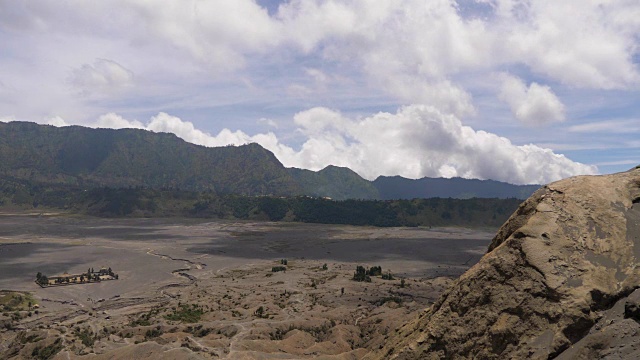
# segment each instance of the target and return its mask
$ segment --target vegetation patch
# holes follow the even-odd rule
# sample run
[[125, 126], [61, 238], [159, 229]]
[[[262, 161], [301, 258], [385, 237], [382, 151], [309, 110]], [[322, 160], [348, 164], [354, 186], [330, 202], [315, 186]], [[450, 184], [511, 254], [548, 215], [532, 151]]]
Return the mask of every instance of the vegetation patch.
[[86, 328], [79, 331], [76, 331], [76, 335], [81, 341], [84, 346], [88, 347], [92, 347], [94, 344], [97, 337], [94, 334], [90, 329]]
[[138, 319], [134, 320], [131, 321], [129, 325], [130, 327], [143, 326], [147, 326], [151, 325], [151, 320], [154, 316], [158, 314], [159, 310], [159, 309], [155, 308], [146, 313], [141, 315]]
[[188, 323], [195, 323], [199, 321], [204, 312], [201, 306], [194, 304], [190, 306], [187, 304], [182, 304], [177, 308], [172, 313], [165, 316], [167, 320], [183, 322]]
[[[436, 198], [405, 200], [335, 200], [302, 196], [281, 197], [271, 196], [249, 196], [235, 195], [224, 192], [200, 191], [190, 191], [158, 186], [126, 188], [92, 187], [80, 187], [70, 184], [39, 183], [22, 179], [5, 178], [0, 180], [0, 204], [21, 204], [26, 207], [36, 208], [41, 207], [61, 209], [90, 215], [111, 217], [130, 216], [189, 216], [210, 218], [268, 220], [273, 221], [290, 221], [312, 223], [386, 226], [430, 226], [497, 227], [503, 224], [522, 202], [518, 199], [472, 198], [468, 199]], [[242, 236], [259, 235], [242, 233]]]
[[0, 292], [0, 309], [3, 311], [25, 311], [29, 310], [36, 305], [36, 301], [30, 293], [25, 292], [21, 292], [9, 291], [4, 290]]
[[391, 296], [387, 297], [384, 297], [374, 301], [371, 303], [377, 306], [381, 306], [388, 302], [394, 302], [400, 305], [401, 303], [402, 305], [402, 298], [395, 296]]
[[268, 318], [269, 316], [267, 312], [263, 306], [260, 306], [254, 313], [254, 315], [260, 318]]
[[371, 277], [377, 276], [381, 276], [383, 280], [393, 280], [393, 277], [389, 271], [385, 274], [383, 274], [381, 266], [373, 266], [368, 269], [362, 266], [357, 266], [356, 271], [352, 279], [356, 281], [363, 282], [371, 282]]
[[193, 327], [190, 327], [192, 326], [187, 327], [187, 332], [191, 333], [192, 334], [196, 337], [202, 337], [206, 336], [211, 333], [214, 330], [210, 328], [206, 328], [201, 324], [198, 325]]
[[47, 360], [53, 358], [57, 353], [61, 351], [63, 347], [61, 338], [57, 338], [52, 344], [45, 346], [37, 346], [32, 350], [31, 356], [39, 360]]
[[37, 333], [28, 333], [24, 331], [19, 332], [16, 339], [22, 344], [31, 343], [35, 343], [41, 340], [43, 340], [42, 334], [35, 332]]
[[148, 339], [155, 338], [161, 336], [163, 333], [162, 328], [159, 326], [156, 327], [148, 330], [147, 331], [145, 334], [145, 338]]
[[353, 279], [354, 281], [363, 282], [371, 282], [371, 279], [366, 269], [362, 266], [357, 266], [356, 271], [354, 274]]

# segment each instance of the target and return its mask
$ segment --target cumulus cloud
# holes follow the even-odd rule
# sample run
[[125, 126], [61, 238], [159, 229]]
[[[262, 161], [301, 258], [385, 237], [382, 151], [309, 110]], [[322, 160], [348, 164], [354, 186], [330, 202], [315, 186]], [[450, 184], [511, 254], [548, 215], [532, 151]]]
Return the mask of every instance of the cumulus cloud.
[[[477, 0], [484, 7], [479, 16], [453, 0], [380, 0], [376, 1], [294, 0], [283, 2], [272, 15], [254, 0], [169, 0], [158, 6], [153, 2], [134, 0], [117, 2], [117, 21], [101, 15], [114, 11], [112, 3], [66, 1], [52, 2], [34, 0], [29, 6], [19, 3], [4, 2], [0, 14], [0, 26], [13, 34], [35, 32], [40, 34], [61, 32], [76, 40], [68, 43], [63, 51], [68, 55], [92, 46], [92, 39], [108, 39], [107, 45], [127, 57], [127, 63], [161, 63], [167, 59], [190, 59], [210, 72], [222, 74], [265, 59], [254, 55], [268, 55], [270, 64], [296, 66], [321, 84], [335, 76], [324, 69], [308, 68], [307, 62], [294, 64], [301, 57], [338, 64], [332, 71], [363, 76], [371, 88], [381, 90], [404, 103], [423, 103], [460, 116], [474, 112], [472, 97], [462, 80], [468, 73], [489, 72], [514, 66], [523, 67], [551, 82], [582, 88], [608, 89], [633, 87], [640, 82], [640, 76], [635, 60], [639, 50], [637, 43], [640, 27], [637, 18], [640, 8], [635, 0], [609, 1], [568, 0], [559, 3], [537, 0], [522, 2], [511, 0]], [[99, 59], [73, 71], [71, 82], [85, 92], [117, 88], [132, 84], [132, 72], [113, 60]], [[200, 72], [190, 63], [183, 69], [200, 77]], [[180, 72], [174, 64], [168, 64], [163, 68]], [[137, 71], [143, 71], [145, 65], [138, 65]], [[323, 91], [322, 86], [309, 91]]]
[[[480, 114], [473, 119], [478, 128], [488, 128], [493, 107], [477, 108], [500, 97], [521, 123], [554, 125], [565, 118], [565, 107], [550, 87], [561, 95], [569, 87], [574, 95], [565, 103], [581, 108], [580, 95], [604, 96], [603, 107], [611, 107], [618, 93], [590, 92], [594, 89], [637, 90], [640, 79], [638, 65], [640, 26], [638, 1], [565, 0], [561, 2], [502, 0], [287, 0], [270, 13], [255, 0], [166, 0], [162, 6], [145, 0], [122, 0], [103, 2], [33, 0], [28, 2], [0, 1], [0, 38], [4, 50], [0, 57], [3, 80], [12, 90], [0, 89], [4, 111], [20, 118], [40, 119], [51, 113], [86, 123], [96, 115], [116, 109], [128, 113], [148, 113], [166, 109], [183, 109], [200, 117], [218, 105], [240, 112], [261, 107], [264, 117], [281, 116], [283, 109], [302, 109], [317, 105], [332, 106], [358, 111], [372, 107], [387, 108], [401, 104], [425, 104], [423, 117], [414, 105], [392, 114], [383, 113], [362, 118], [348, 118], [336, 111], [320, 108], [299, 113], [293, 119], [305, 141], [296, 149], [281, 143], [274, 133], [250, 135], [242, 131], [227, 130], [212, 136], [177, 118], [161, 113], [148, 123], [119, 119], [117, 114], [107, 114], [93, 126], [146, 128], [174, 132], [187, 139], [207, 146], [254, 141], [269, 147], [288, 165], [317, 168], [327, 164], [330, 153], [368, 177], [395, 171], [410, 177], [428, 175], [493, 177], [481, 171], [491, 164], [465, 165], [448, 146], [478, 142], [494, 144], [496, 149], [512, 149], [523, 165], [506, 164], [511, 173], [496, 171], [503, 181], [536, 182], [588, 171], [541, 148], [505, 144], [494, 135], [467, 129], [459, 120], [472, 113]], [[566, 172], [538, 167], [545, 174], [540, 181], [526, 166], [542, 155], [545, 164], [566, 164]], [[496, 83], [486, 80], [498, 71], [518, 72], [524, 79], [507, 76]], [[365, 121], [389, 138], [360, 127], [369, 137], [363, 138], [353, 128]], [[135, 81], [136, 93], [125, 99], [108, 96], [131, 87]], [[427, 126], [422, 143], [408, 136]], [[470, 138], [445, 136], [451, 126]], [[383, 141], [393, 142], [386, 154], [377, 154]], [[416, 126], [412, 131], [390, 125], [406, 122]], [[428, 153], [424, 156], [402, 145], [403, 141]], [[451, 118], [447, 124], [417, 119]], [[60, 91], [61, 84], [72, 85], [78, 92]], [[585, 127], [568, 129], [586, 134]], [[281, 130], [290, 126], [281, 121]]]
[[140, 129], [156, 132], [172, 133], [186, 141], [194, 144], [212, 147], [230, 145], [241, 145], [253, 142], [251, 137], [241, 131], [233, 132], [227, 129], [222, 130], [216, 137], [195, 128], [194, 124], [163, 112], [161, 112], [151, 118], [147, 125], [137, 120], [128, 120], [115, 113], [110, 113], [102, 115], [93, 123], [88, 125], [91, 127], [121, 129], [125, 128]]
[[278, 124], [275, 120], [267, 118], [261, 118], [256, 122], [259, 124], [263, 124], [269, 127], [276, 128], [276, 129], [279, 127]]
[[162, 112], [152, 118], [146, 129], [156, 132], [164, 132], [173, 133], [185, 140], [192, 143], [211, 147], [229, 145], [241, 145], [250, 142], [250, 137], [241, 131], [233, 132], [227, 129], [222, 130], [217, 136], [212, 136], [200, 130], [196, 129], [193, 123], [186, 121], [174, 116]]
[[637, 38], [640, 27], [637, 19], [640, 9], [637, 2], [632, 0], [613, 1], [609, 2], [572, 0], [559, 2], [537, 1], [520, 2], [512, 0], [488, 0], [496, 7], [493, 29], [503, 33], [499, 40], [502, 45], [499, 52], [503, 57], [502, 61], [527, 65], [531, 70], [555, 80], [574, 87], [603, 89], [626, 88], [640, 82], [640, 75], [632, 57], [638, 53]]
[[[198, 130], [192, 123], [161, 112], [142, 128], [153, 131], [173, 133], [189, 142], [206, 146], [240, 145], [253, 142], [261, 145], [274, 153], [285, 166], [318, 170], [330, 165], [347, 166], [369, 180], [381, 175], [401, 175], [409, 178], [432, 177], [461, 177], [499, 180], [518, 184], [533, 183], [546, 183], [573, 175], [597, 173], [597, 168], [572, 161], [564, 156], [534, 145], [517, 146], [505, 138], [483, 131], [478, 131], [463, 125], [457, 117], [443, 113], [431, 106], [413, 105], [400, 108], [396, 113], [381, 112], [364, 118], [349, 118], [334, 110], [318, 107], [297, 113], [294, 117], [294, 122], [306, 139], [298, 150], [280, 142], [276, 135], [272, 133], [249, 135], [241, 131], [232, 131], [225, 129], [214, 135]], [[139, 127], [140, 123], [136, 121], [129, 122], [114, 114], [107, 114], [99, 119], [109, 118], [110, 123], [123, 127]]]
[[[320, 52], [325, 59], [356, 65], [355, 69], [364, 72], [373, 84], [387, 91], [406, 103], [424, 103], [461, 116], [474, 112], [471, 96], [459, 79], [460, 75], [512, 66], [522, 66], [548, 80], [579, 88], [613, 89], [634, 86], [640, 79], [633, 55], [638, 53], [637, 39], [640, 27], [630, 14], [639, 14], [640, 7], [632, 1], [611, 2], [570, 0], [558, 4], [546, 1], [487, 0], [478, 2], [489, 5], [482, 17], [464, 13], [456, 1], [403, 0], [399, 1], [355, 1], [345, 2], [316, 0], [298, 1], [293, 0], [281, 6], [277, 16], [290, 35], [283, 42], [296, 44], [304, 53]], [[531, 96], [548, 97], [550, 91], [533, 84]]]
[[65, 121], [62, 117], [58, 116], [53, 116], [55, 117], [50, 117], [46, 119], [45, 120], [45, 124], [54, 126], [59, 127], [69, 126], [70, 124]]
[[114, 93], [124, 88], [132, 86], [134, 77], [132, 72], [116, 62], [108, 59], [96, 59], [93, 64], [85, 64], [78, 68], [72, 71], [69, 80], [70, 84], [80, 93], [84, 95], [89, 95], [97, 93]]
[[[443, 113], [433, 107], [420, 105], [402, 107], [396, 114], [380, 113], [361, 119], [349, 119], [337, 112], [324, 108], [315, 108], [296, 114], [294, 121], [308, 138], [300, 150], [287, 159], [284, 153], [280, 158], [286, 165], [319, 169], [330, 164], [348, 166], [366, 178], [372, 179], [380, 175], [401, 175], [412, 179], [426, 176], [447, 177], [458, 176], [468, 178], [494, 179], [516, 183], [543, 183], [578, 174], [592, 174], [597, 172], [596, 168], [571, 161], [563, 155], [554, 154], [551, 150], [532, 145], [516, 146], [507, 139], [484, 131], [478, 131], [463, 125], [457, 117]], [[277, 150], [271, 149], [278, 155]]]
[[560, 122], [565, 120], [565, 111], [564, 106], [561, 102], [548, 86], [540, 85], [534, 82], [528, 87], [521, 79], [507, 74], [503, 74], [499, 98], [507, 103], [510, 107], [515, 118], [524, 123], [532, 125], [538, 125], [555, 122]]
[[117, 114], [113, 113], [109, 113], [101, 116], [98, 119], [92, 126], [99, 128], [108, 128], [117, 129], [126, 128], [130, 128], [145, 129], [144, 125], [140, 122], [136, 120], [128, 120]]

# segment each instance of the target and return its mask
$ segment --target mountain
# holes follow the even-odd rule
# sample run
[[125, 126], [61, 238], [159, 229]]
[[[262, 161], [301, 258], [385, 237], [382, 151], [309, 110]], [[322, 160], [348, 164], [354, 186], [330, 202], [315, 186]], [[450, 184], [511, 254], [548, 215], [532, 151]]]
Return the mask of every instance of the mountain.
[[490, 180], [486, 180], [455, 178], [448, 179], [444, 178], [423, 178], [414, 180], [396, 176], [390, 177], [380, 176], [372, 183], [378, 191], [380, 199], [401, 199], [424, 198], [438, 197], [443, 198], [455, 198], [464, 199], [477, 197], [482, 198], [510, 198], [525, 199], [540, 187], [539, 185], [516, 185]]
[[212, 191], [218, 194], [294, 196], [301, 195], [332, 198], [336, 200], [355, 199], [405, 199], [438, 197], [443, 198], [526, 198], [537, 186], [519, 186], [493, 181], [454, 179], [425, 179], [412, 180], [399, 177], [381, 177], [372, 182], [365, 180], [349, 168], [329, 166], [317, 172], [293, 168], [285, 168], [271, 152], [256, 144], [212, 148], [191, 144], [170, 133], [157, 133], [136, 129], [94, 129], [77, 126], [57, 127], [25, 122], [0, 123], [0, 177], [31, 182], [37, 184], [55, 184], [85, 187], [146, 187], [155, 189], [176, 188], [192, 191]]
[[544, 186], [523, 203], [496, 234], [486, 255], [474, 266], [464, 274], [421, 316], [390, 335], [385, 347], [370, 357], [383, 359], [640, 359], [640, 269], [637, 265], [640, 259], [640, 166], [627, 172], [612, 175], [574, 177]]
[[318, 172], [314, 172], [309, 170], [293, 168], [289, 169], [292, 176], [305, 191], [305, 195], [321, 197], [329, 197], [333, 199], [379, 199], [378, 191], [372, 183], [364, 179], [349, 168], [333, 166], [328, 166]]
[[188, 143], [172, 134], [152, 132], [134, 129], [93, 129], [75, 126], [61, 128], [24, 122], [0, 123], [0, 175], [42, 183], [74, 184], [91, 187], [97, 186], [128, 187], [142, 186], [156, 188], [180, 188], [199, 191], [210, 190], [220, 193], [235, 193], [247, 195], [276, 194], [281, 195], [299, 194], [303, 191], [273, 154], [256, 144], [233, 147], [209, 148]]

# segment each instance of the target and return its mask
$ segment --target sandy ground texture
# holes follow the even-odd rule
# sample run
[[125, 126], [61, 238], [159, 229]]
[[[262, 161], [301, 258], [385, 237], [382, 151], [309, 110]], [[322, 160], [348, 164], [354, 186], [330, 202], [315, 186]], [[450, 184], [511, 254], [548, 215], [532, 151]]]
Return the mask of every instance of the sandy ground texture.
[[[109, 359], [113, 358], [168, 359], [226, 358], [233, 359], [273, 359], [325, 358], [356, 359], [384, 345], [385, 339], [403, 323], [417, 316], [434, 302], [451, 281], [477, 262], [485, 252], [493, 234], [491, 230], [404, 228], [383, 228], [283, 223], [218, 221], [187, 219], [105, 219], [69, 216], [62, 214], [0, 214], [0, 289], [15, 291], [33, 298], [31, 307], [5, 308], [0, 317], [0, 358]], [[34, 283], [37, 271], [52, 276], [64, 273], [82, 273], [90, 268], [111, 267], [119, 276], [118, 280], [100, 283], [41, 288]], [[351, 279], [357, 265], [382, 267], [383, 273], [392, 272], [392, 281], [373, 276], [372, 282], [356, 282]], [[286, 271], [272, 272], [282, 259], [287, 259]]]

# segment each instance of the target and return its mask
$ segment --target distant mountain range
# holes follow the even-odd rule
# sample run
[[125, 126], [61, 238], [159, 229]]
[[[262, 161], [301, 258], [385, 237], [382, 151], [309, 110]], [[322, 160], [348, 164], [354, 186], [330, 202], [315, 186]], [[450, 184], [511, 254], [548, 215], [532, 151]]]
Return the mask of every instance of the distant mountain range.
[[398, 176], [388, 177], [380, 176], [373, 183], [378, 191], [380, 198], [384, 200], [397, 199], [428, 198], [438, 197], [443, 198], [456, 198], [460, 199], [475, 198], [509, 198], [526, 199], [535, 191], [540, 188], [540, 185], [515, 185], [497, 181], [489, 180], [468, 179], [458, 178], [423, 178], [414, 180], [405, 178]]
[[220, 194], [292, 196], [301, 195], [339, 199], [403, 199], [436, 197], [449, 198], [526, 198], [540, 186], [521, 186], [488, 180], [426, 178], [415, 180], [398, 177], [380, 177], [371, 183], [348, 168], [330, 166], [317, 172], [294, 168], [285, 168], [271, 152], [256, 144], [210, 148], [189, 143], [172, 134], [151, 132], [137, 129], [96, 129], [77, 126], [57, 127], [26, 122], [0, 123], [0, 176], [44, 184], [56, 184], [89, 187], [147, 187], [157, 189], [168, 188], [197, 191], [209, 191]]

